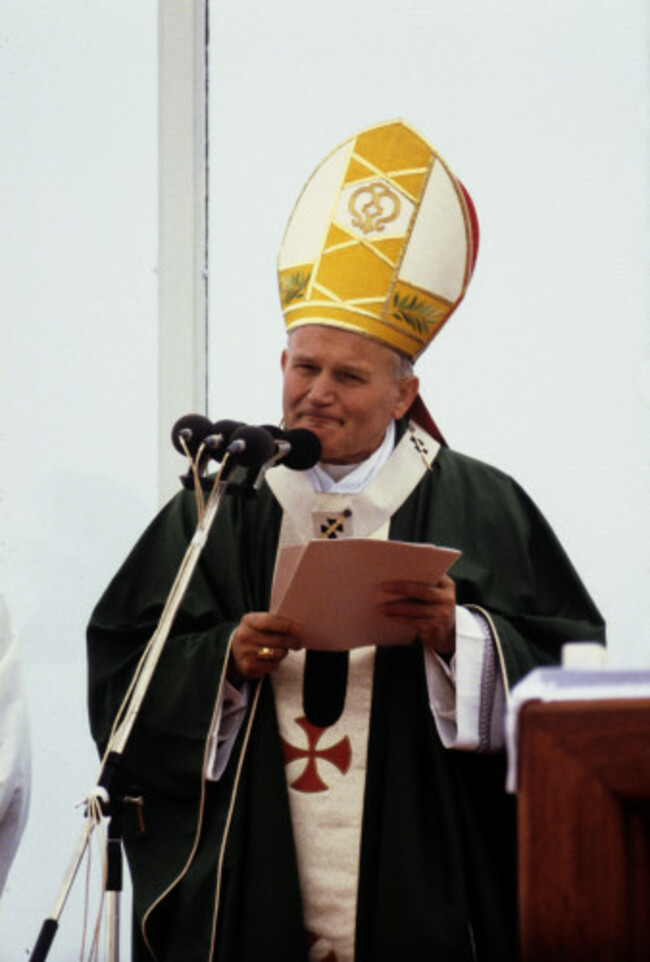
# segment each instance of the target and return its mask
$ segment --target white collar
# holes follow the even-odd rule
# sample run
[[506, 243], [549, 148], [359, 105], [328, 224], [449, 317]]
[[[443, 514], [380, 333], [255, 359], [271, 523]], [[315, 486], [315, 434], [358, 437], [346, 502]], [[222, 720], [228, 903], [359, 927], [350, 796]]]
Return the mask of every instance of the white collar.
[[332, 517], [341, 512], [351, 523], [351, 537], [368, 538], [387, 522], [408, 497], [436, 458], [440, 445], [418, 426], [412, 425], [392, 451], [388, 459], [361, 491], [355, 493], [323, 492], [315, 491], [306, 471], [292, 470], [281, 464], [267, 471], [266, 481], [283, 510], [280, 547], [304, 544], [319, 535], [323, 511]]
[[384, 465], [392, 453], [395, 445], [395, 422], [391, 419], [382, 443], [367, 459], [358, 464], [348, 465], [327, 465], [320, 462], [305, 473], [315, 491], [323, 493], [356, 493], [364, 489]]

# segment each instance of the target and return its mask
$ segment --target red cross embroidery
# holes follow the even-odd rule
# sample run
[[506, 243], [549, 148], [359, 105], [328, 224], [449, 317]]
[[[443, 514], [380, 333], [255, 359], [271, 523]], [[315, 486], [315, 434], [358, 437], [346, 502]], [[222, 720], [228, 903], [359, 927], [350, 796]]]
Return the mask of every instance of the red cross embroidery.
[[334, 765], [342, 774], [346, 774], [349, 768], [352, 755], [349, 738], [346, 736], [333, 746], [319, 751], [316, 747], [321, 736], [328, 729], [312, 725], [304, 716], [294, 720], [306, 733], [308, 741], [308, 749], [303, 749], [292, 745], [282, 739], [285, 766], [296, 759], [305, 758], [307, 762], [304, 771], [291, 783], [291, 787], [300, 792], [310, 793], [326, 791], [329, 787], [319, 776], [316, 760], [321, 759]]

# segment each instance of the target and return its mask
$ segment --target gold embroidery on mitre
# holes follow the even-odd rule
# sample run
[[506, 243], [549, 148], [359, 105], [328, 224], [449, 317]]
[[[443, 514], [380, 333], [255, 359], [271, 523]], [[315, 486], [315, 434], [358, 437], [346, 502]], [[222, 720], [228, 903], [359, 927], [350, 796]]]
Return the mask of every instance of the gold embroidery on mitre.
[[[351, 141], [347, 161], [334, 179], [321, 178], [310, 183], [328, 185], [319, 209], [330, 208], [320, 243], [309, 233], [310, 219], [297, 218], [298, 228], [290, 238], [291, 260], [279, 261], [280, 287], [286, 327], [290, 330], [306, 324], [323, 324], [364, 334], [416, 359], [439, 331], [464, 293], [471, 271], [471, 230], [460, 189], [439, 155], [417, 134], [399, 121], [364, 130]], [[419, 262], [411, 255], [407, 267], [405, 259], [425, 196], [429, 198], [426, 219], [419, 223], [436, 225], [431, 213], [431, 174], [439, 161], [452, 183], [465, 225], [466, 247], [458, 254], [465, 257], [463, 289], [457, 298], [445, 297], [420, 280], [425, 278], [426, 239], [420, 226], [418, 237]], [[300, 257], [296, 238], [309, 237], [310, 264]], [[319, 210], [312, 191], [306, 210]], [[340, 147], [330, 155], [336, 164], [341, 156]], [[290, 237], [291, 221], [284, 238]], [[319, 214], [315, 220], [321, 232]], [[316, 171], [321, 172], [328, 159]]]
[[292, 268], [286, 271], [280, 273], [279, 280], [281, 303], [283, 308], [304, 297], [311, 275], [311, 264], [304, 268]]
[[422, 346], [426, 346], [444, 323], [451, 311], [453, 305], [443, 298], [399, 280], [395, 286], [389, 308], [384, 319], [395, 324]]
[[401, 202], [398, 194], [382, 181], [376, 181], [358, 187], [352, 194], [348, 203], [348, 209], [352, 217], [352, 226], [359, 229], [365, 234], [377, 231], [383, 231], [386, 225], [397, 219], [401, 210]]

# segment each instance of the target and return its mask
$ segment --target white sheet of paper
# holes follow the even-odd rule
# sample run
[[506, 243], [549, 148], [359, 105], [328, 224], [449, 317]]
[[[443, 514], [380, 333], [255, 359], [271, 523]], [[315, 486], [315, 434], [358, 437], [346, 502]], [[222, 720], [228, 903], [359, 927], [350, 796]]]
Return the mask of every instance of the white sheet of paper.
[[339, 540], [315, 540], [306, 544], [282, 549], [278, 560], [271, 601], [271, 611], [294, 620], [302, 626], [302, 637], [306, 648], [322, 650], [343, 650], [370, 645], [404, 645], [413, 642], [413, 630], [383, 615], [376, 606], [390, 597], [379, 588], [383, 582], [394, 580], [414, 580], [432, 584], [437, 582], [461, 554], [458, 550], [430, 545], [368, 539], [343, 539]]

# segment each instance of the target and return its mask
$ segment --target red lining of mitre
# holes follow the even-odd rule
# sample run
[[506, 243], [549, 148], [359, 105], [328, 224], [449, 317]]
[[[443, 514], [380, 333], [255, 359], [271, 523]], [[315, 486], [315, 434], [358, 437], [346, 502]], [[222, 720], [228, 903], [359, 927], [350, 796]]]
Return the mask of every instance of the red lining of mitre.
[[478, 219], [475, 207], [471, 197], [462, 183], [458, 181], [461, 190], [467, 206], [470, 224], [472, 240], [472, 260], [470, 276], [473, 272], [475, 265], [478, 253], [480, 232]]

